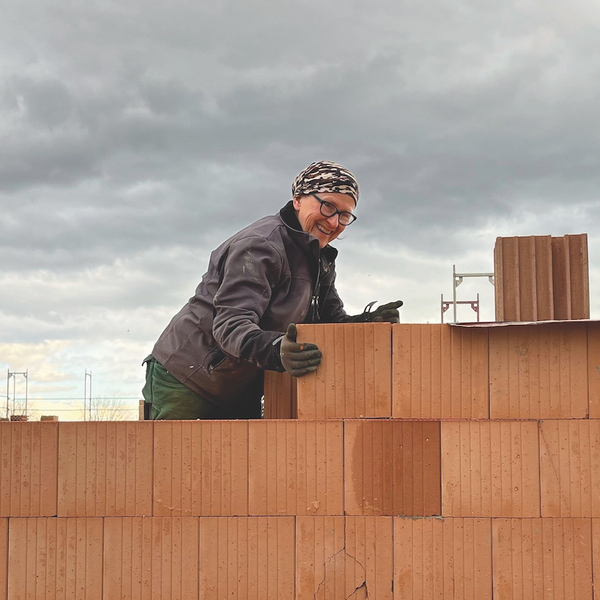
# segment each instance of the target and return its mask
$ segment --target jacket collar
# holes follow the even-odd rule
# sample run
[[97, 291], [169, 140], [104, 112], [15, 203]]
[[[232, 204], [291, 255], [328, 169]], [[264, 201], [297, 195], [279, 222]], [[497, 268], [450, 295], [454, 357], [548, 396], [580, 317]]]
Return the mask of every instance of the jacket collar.
[[[280, 211], [280, 216], [282, 220], [287, 227], [306, 239], [309, 247], [318, 246], [318, 240], [309, 234], [303, 231], [297, 217], [296, 211], [293, 206], [293, 202], [291, 199]], [[330, 263], [334, 261], [338, 254], [338, 250], [330, 245], [326, 245], [323, 249], [320, 250], [320, 254], [326, 258]]]

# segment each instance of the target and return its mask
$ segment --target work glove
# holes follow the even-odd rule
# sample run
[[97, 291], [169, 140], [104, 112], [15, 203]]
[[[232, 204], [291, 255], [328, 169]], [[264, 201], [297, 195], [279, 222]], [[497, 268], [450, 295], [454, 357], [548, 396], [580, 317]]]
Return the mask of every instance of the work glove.
[[370, 302], [365, 308], [363, 312], [359, 315], [353, 316], [349, 318], [348, 322], [362, 323], [369, 322], [382, 322], [399, 323], [399, 313], [398, 308], [404, 304], [399, 300], [379, 306], [376, 310], [371, 310], [376, 301]]
[[297, 331], [295, 323], [290, 323], [285, 334], [281, 340], [280, 351], [281, 362], [286, 371], [294, 377], [300, 377], [316, 370], [321, 361], [322, 353], [314, 343], [296, 343]]

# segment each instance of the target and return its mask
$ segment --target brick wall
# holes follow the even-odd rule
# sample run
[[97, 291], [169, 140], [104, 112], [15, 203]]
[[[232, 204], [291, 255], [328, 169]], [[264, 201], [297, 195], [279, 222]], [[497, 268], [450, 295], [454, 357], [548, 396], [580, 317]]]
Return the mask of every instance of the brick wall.
[[299, 327], [302, 339], [317, 339], [325, 354], [322, 369], [297, 381], [270, 373], [265, 405], [271, 415], [298, 413], [298, 418], [239, 421], [59, 423], [54, 422], [0, 423], [0, 598], [236, 598], [319, 599], [516, 598], [592, 598], [600, 569], [600, 347], [598, 322], [475, 326], [371, 324]]

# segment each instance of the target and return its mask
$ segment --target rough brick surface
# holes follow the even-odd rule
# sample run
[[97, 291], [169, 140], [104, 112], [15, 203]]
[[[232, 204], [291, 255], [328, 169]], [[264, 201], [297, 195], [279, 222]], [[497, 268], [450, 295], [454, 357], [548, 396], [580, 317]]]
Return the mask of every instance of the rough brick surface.
[[205, 600], [232, 598], [250, 600], [294, 600], [295, 533], [293, 517], [278, 517], [216, 518], [202, 517], [200, 521], [200, 599]]
[[389, 420], [346, 420], [345, 425], [345, 510], [348, 515], [400, 515], [423, 516], [440, 514], [440, 422], [429, 422]]
[[556, 420], [554, 421], [543, 421], [540, 425], [541, 497], [542, 517], [600, 517], [600, 420]]
[[298, 517], [296, 521], [297, 537], [297, 569], [296, 574], [297, 600], [333, 600], [351, 598], [358, 600], [367, 598], [377, 600], [393, 598], [393, 552], [392, 519], [388, 517], [343, 517]]
[[343, 432], [342, 421], [257, 420], [249, 422], [249, 515], [343, 514]]
[[103, 571], [104, 591], [104, 599], [111, 600], [122, 598], [141, 600], [152, 600], [156, 598], [168, 598], [174, 600], [198, 599], [199, 573], [199, 517], [113, 517], [104, 520], [104, 567]]
[[557, 600], [594, 599], [592, 584], [592, 562], [591, 519], [494, 519], [492, 523], [493, 541], [493, 588], [494, 598], [508, 598], [516, 600], [527, 600], [548, 599]]
[[64, 516], [152, 515], [152, 464], [153, 422], [129, 422], [72, 422], [59, 424], [58, 514]]
[[483, 329], [472, 329], [433, 324], [399, 324], [392, 327], [393, 343], [393, 417], [401, 418], [487, 418], [489, 414], [488, 389], [488, 331]]
[[555, 324], [507, 326], [489, 329], [490, 355], [490, 417], [496, 419], [585, 418], [588, 414], [588, 340], [586, 323]]
[[101, 518], [10, 518], [9, 523], [9, 544], [8, 597], [12, 599], [29, 598], [52, 600], [102, 600], [102, 553], [103, 535]]
[[442, 515], [456, 517], [531, 517], [540, 515], [540, 488], [539, 465], [538, 428], [537, 422], [494, 421], [462, 422], [442, 422], [441, 430], [442, 460]]
[[57, 507], [57, 484], [58, 432], [56, 423], [21, 423], [1, 422], [0, 427], [0, 516], [47, 516], [56, 515]]
[[154, 516], [248, 515], [248, 421], [161, 421], [154, 424]]
[[596, 419], [600, 418], [600, 323], [588, 323], [588, 375], [589, 397], [589, 418]]
[[293, 377], [286, 372], [282, 373], [271, 371], [265, 371], [264, 386], [264, 419], [286, 419], [297, 418], [297, 379]]
[[298, 419], [369, 417], [391, 417], [391, 325], [387, 323], [371, 323], [366, 324], [332, 324], [302, 325], [298, 327], [298, 342], [315, 342], [323, 353], [322, 361], [316, 372], [298, 378]]
[[463, 600], [483, 600], [492, 598], [492, 548], [491, 519], [455, 518], [440, 519], [436, 518], [416, 519], [394, 518], [394, 558], [395, 566], [394, 584], [395, 600], [420, 600], [426, 598], [433, 598]]

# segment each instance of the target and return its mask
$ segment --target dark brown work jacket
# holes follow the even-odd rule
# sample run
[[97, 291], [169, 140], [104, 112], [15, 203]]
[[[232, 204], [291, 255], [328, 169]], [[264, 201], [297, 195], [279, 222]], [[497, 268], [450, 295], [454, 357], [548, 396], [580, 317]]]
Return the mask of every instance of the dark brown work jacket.
[[254, 386], [265, 370], [283, 371], [279, 355], [279, 339], [286, 330], [289, 323], [322, 322], [343, 322], [348, 318], [335, 288], [335, 259], [338, 251], [328, 245], [320, 251], [318, 239], [302, 230], [291, 201], [277, 214], [262, 218], [229, 238], [211, 254], [208, 269], [192, 298], [173, 318], [154, 346], [152, 355], [182, 383], [205, 398], [221, 406], [226, 406], [239, 402], [247, 389]]

